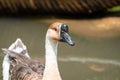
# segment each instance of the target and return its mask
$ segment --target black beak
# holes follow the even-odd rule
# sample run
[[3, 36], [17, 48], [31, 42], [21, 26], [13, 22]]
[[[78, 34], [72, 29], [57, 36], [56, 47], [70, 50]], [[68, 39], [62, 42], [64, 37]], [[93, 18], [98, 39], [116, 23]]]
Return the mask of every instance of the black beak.
[[66, 24], [62, 24], [61, 27], [60, 37], [60, 41], [65, 42], [72, 46], [76, 45], [75, 44], [73, 40], [71, 38], [68, 32], [68, 26]]

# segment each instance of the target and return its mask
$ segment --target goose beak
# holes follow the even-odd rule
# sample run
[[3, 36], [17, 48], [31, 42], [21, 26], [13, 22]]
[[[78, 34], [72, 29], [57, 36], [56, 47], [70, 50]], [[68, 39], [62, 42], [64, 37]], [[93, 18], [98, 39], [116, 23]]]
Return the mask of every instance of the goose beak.
[[68, 26], [66, 24], [62, 24], [61, 27], [60, 37], [60, 41], [65, 42], [72, 46], [76, 45], [75, 44], [73, 40], [71, 38], [68, 32]]

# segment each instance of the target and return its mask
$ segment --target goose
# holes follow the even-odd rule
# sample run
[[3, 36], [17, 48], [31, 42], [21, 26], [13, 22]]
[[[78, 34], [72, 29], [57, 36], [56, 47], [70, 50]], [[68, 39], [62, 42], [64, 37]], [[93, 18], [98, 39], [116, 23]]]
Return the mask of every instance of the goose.
[[[15, 42], [10, 45], [8, 49], [9, 50], [16, 52], [20, 54], [22, 54], [29, 58], [30, 58], [30, 57], [27, 51], [27, 47], [25, 46], [20, 38], [17, 38]], [[2, 66], [3, 70], [2, 73], [3, 71], [3, 80], [9, 80], [10, 74], [9, 76], [10, 68], [10, 61], [9, 63], [10, 59], [10, 57], [7, 53], [4, 57]]]
[[11, 65], [13, 65], [13, 68], [11, 74], [11, 80], [62, 80], [58, 67], [57, 57], [57, 53], [58, 43], [61, 42], [65, 42], [72, 46], [76, 45], [75, 44], [71, 38], [69, 34], [68, 25], [64, 24], [65, 23], [56, 22], [52, 24], [51, 24], [48, 29], [46, 34], [45, 47], [45, 65], [43, 65], [38, 61], [31, 59], [25, 56], [12, 51], [4, 48], [2, 49], [3, 51], [3, 53], [8, 54], [11, 58], [12, 56], [12, 61], [10, 61]]

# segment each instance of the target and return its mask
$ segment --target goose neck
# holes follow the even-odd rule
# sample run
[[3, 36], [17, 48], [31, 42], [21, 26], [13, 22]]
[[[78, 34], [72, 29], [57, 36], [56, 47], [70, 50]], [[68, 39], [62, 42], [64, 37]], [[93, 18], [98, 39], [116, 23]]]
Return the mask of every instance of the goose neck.
[[48, 58], [48, 62], [49, 60], [52, 61], [57, 61], [57, 54], [58, 42], [55, 41], [47, 38], [46, 41], [46, 46], [45, 44], [46, 52], [46, 61]]
[[43, 76], [43, 79], [41, 80], [61, 80], [61, 78], [58, 67], [57, 60], [57, 52], [58, 42], [52, 40], [48, 38], [46, 38], [46, 46], [45, 44], [46, 52], [46, 56], [45, 61], [46, 59], [45, 64], [45, 68]]

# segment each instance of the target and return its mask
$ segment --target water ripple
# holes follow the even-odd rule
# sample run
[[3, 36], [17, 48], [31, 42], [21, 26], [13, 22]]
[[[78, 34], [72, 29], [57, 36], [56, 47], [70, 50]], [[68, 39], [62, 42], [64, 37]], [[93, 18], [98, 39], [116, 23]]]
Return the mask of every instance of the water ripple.
[[82, 62], [83, 63], [88, 62], [92, 62], [104, 64], [110, 64], [120, 66], [120, 61], [114, 60], [105, 59], [93, 58], [87, 58], [73, 57], [66, 57], [64, 58], [59, 58], [59, 61], [64, 62]]

